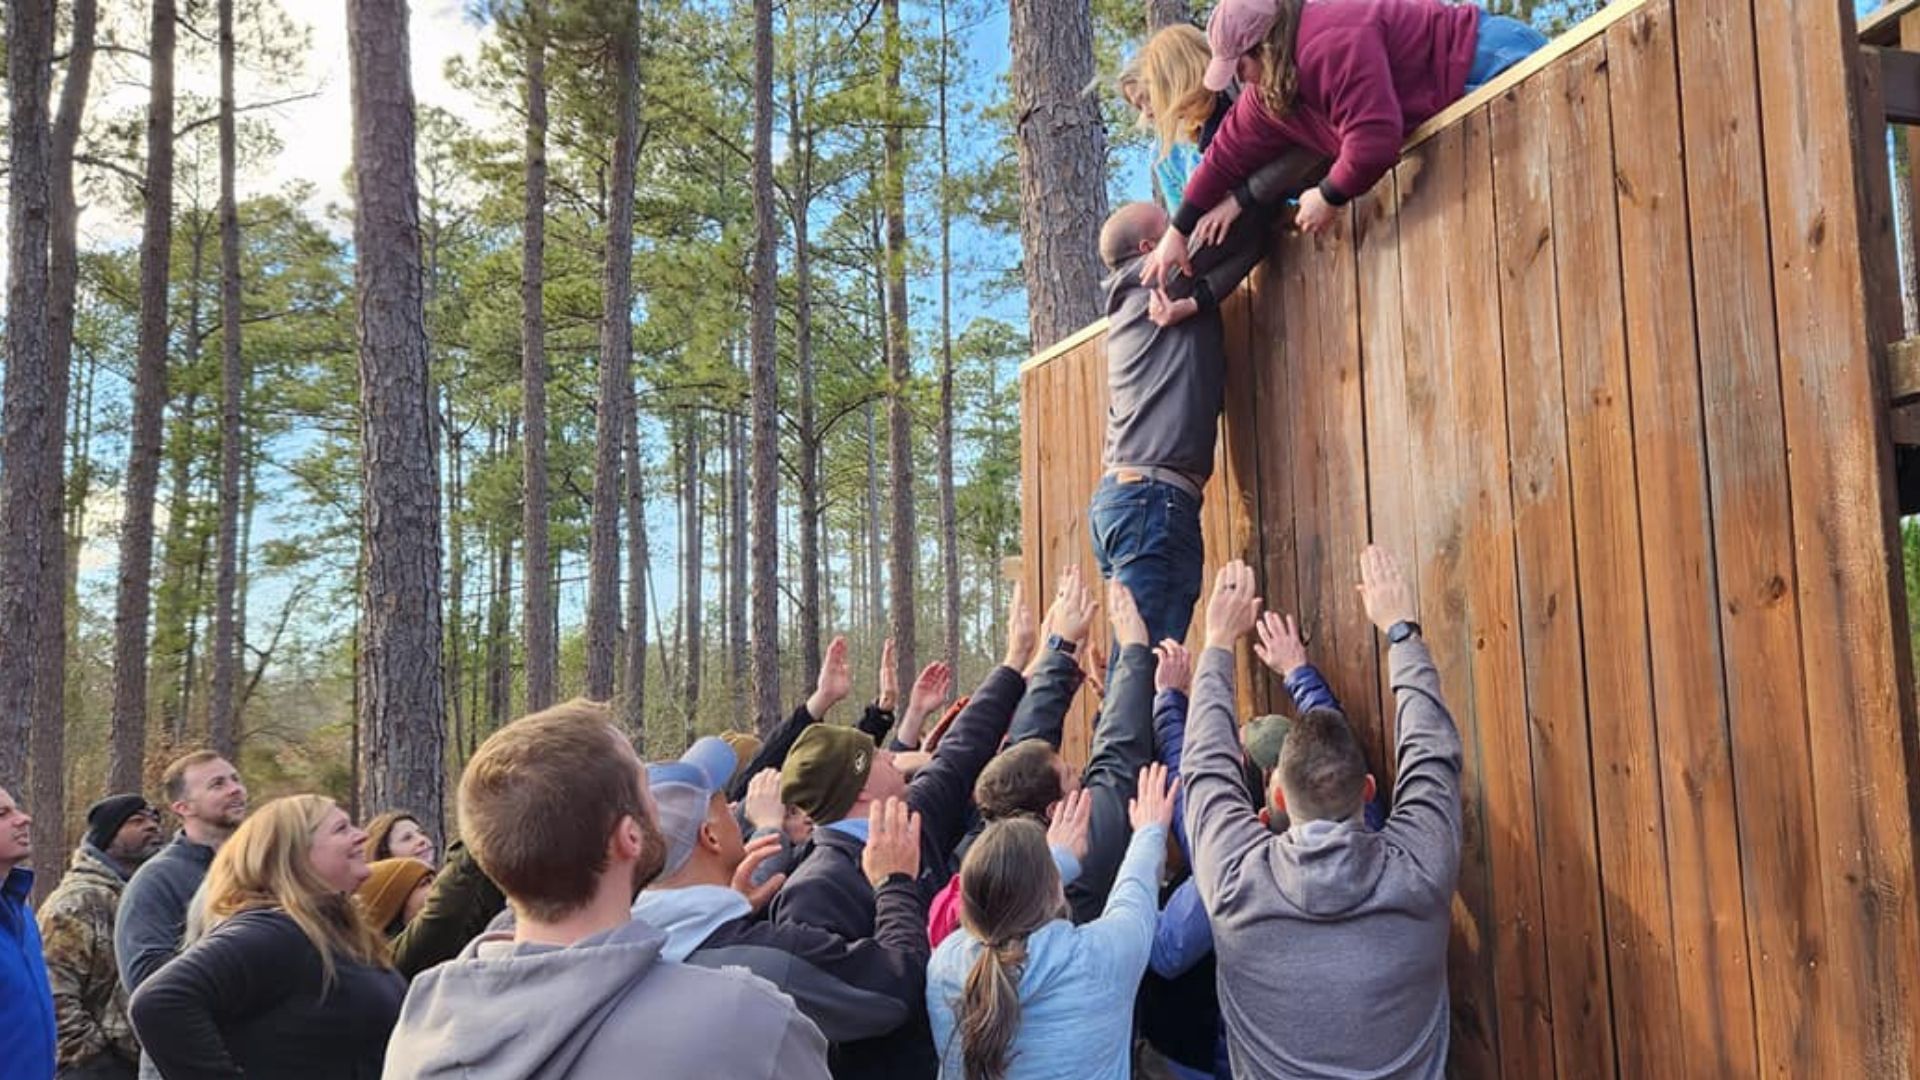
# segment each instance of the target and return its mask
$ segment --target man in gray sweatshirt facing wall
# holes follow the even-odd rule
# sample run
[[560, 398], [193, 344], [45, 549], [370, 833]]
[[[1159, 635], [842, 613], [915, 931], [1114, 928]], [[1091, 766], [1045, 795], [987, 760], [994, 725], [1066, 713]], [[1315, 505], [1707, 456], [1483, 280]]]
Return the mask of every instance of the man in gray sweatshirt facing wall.
[[[1194, 875], [1213, 929], [1232, 1070], [1247, 1080], [1312, 1076], [1438, 1078], [1444, 1075], [1449, 1018], [1446, 960], [1450, 901], [1455, 888], [1461, 849], [1461, 743], [1418, 624], [1414, 593], [1386, 552], [1370, 547], [1360, 560], [1367, 615], [1387, 637], [1397, 716], [1399, 770], [1391, 813], [1378, 833], [1365, 828], [1362, 809], [1375, 790], [1362, 751], [1343, 714], [1312, 708], [1292, 726], [1276, 767], [1291, 827], [1274, 836], [1260, 824], [1241, 781], [1233, 648], [1257, 623], [1260, 605], [1250, 569], [1239, 560], [1221, 569], [1206, 613], [1207, 647], [1195, 684], [1182, 764]], [[1265, 659], [1272, 643], [1264, 641], [1254, 649]]]

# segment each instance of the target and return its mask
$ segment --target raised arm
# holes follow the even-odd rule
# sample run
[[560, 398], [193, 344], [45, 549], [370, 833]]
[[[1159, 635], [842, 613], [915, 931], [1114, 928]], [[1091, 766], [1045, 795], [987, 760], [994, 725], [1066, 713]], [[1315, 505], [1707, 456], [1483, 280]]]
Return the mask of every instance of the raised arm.
[[829, 644], [823, 659], [815, 690], [803, 705], [770, 732], [759, 751], [737, 774], [726, 792], [727, 801], [736, 802], [743, 798], [751, 778], [767, 768], [781, 769], [794, 744], [807, 727], [824, 720], [833, 708], [851, 693], [852, 678], [847, 656], [848, 646], [843, 636], [836, 636]]
[[[1154, 722], [1157, 760], [1175, 776], [1180, 774], [1192, 676], [1192, 659], [1184, 645], [1169, 638], [1156, 647]], [[1170, 826], [1185, 858], [1190, 862], [1191, 856], [1184, 825], [1185, 794], [1183, 789], [1175, 795], [1174, 815]]]
[[931, 762], [917, 772], [908, 786], [907, 803], [922, 817], [922, 848], [929, 856], [923, 869], [946, 866], [966, 827], [973, 785], [979, 773], [1000, 747], [1026, 683], [1019, 669], [1032, 654], [1036, 629], [1022, 587], [1016, 583], [1009, 613], [1007, 654], [1002, 665], [990, 672], [939, 742]]
[[1125, 851], [1130, 831], [1127, 808], [1134, 795], [1140, 769], [1153, 762], [1153, 674], [1155, 659], [1148, 641], [1146, 625], [1128, 589], [1116, 580], [1108, 583], [1107, 606], [1119, 650], [1118, 661], [1098, 719], [1083, 785], [1093, 796], [1088, 850], [1079, 880], [1066, 891], [1076, 922], [1084, 923], [1099, 914]]
[[1157, 897], [1165, 860], [1167, 831], [1172, 817], [1177, 776], [1171, 776], [1163, 765], [1155, 763], [1144, 767], [1135, 781], [1139, 795], [1128, 806], [1132, 833], [1110, 893], [1097, 919], [1079, 929], [1080, 934], [1096, 943], [1096, 955], [1107, 958], [1112, 965], [1108, 974], [1111, 986], [1123, 987], [1131, 1000], [1133, 988], [1149, 960], [1158, 910]]
[[1384, 635], [1404, 637], [1389, 648], [1390, 676], [1396, 699], [1399, 769], [1392, 808], [1383, 831], [1406, 851], [1441, 897], [1451, 893], [1456, 884], [1462, 837], [1461, 793], [1462, 744], [1455, 724], [1441, 697], [1439, 676], [1419, 632], [1414, 594], [1392, 558], [1378, 547], [1369, 547], [1362, 557], [1362, 592], [1369, 617]]
[[1269, 611], [1262, 616], [1257, 628], [1260, 644], [1256, 653], [1275, 674], [1281, 677], [1299, 713], [1315, 708], [1340, 709], [1340, 704], [1319, 671], [1309, 662], [1304, 644], [1294, 619]]
[[1270, 836], [1249, 802], [1241, 776], [1241, 752], [1236, 730], [1237, 710], [1234, 647], [1256, 623], [1261, 601], [1254, 593], [1253, 571], [1238, 559], [1219, 570], [1206, 613], [1207, 646], [1196, 677], [1182, 760], [1182, 777], [1186, 790], [1185, 813], [1194, 879], [1209, 911], [1216, 911], [1237, 886], [1240, 867], [1247, 855]]
[[1085, 678], [1080, 662], [1095, 609], [1078, 564], [1068, 566], [1060, 575], [1057, 590], [1040, 631], [1041, 647], [1027, 668], [1027, 689], [1016, 711], [1008, 737], [1010, 745], [1032, 738], [1042, 738], [1058, 751], [1063, 739], [1065, 717]]

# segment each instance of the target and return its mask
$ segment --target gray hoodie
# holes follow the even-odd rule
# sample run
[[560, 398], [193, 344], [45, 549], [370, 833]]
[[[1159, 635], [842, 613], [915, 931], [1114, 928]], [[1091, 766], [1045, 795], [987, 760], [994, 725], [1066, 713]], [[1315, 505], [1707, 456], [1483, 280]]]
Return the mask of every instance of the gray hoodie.
[[457, 959], [423, 973], [413, 982], [388, 1047], [383, 1080], [543, 1080], [635, 1080], [646, 1077], [716, 1080], [827, 1080], [826, 1041], [815, 1026], [767, 982], [743, 972], [691, 967], [663, 959], [664, 933], [636, 920], [565, 948], [513, 942], [511, 935], [486, 934], [472, 942]]
[[1461, 842], [1461, 739], [1439, 695], [1439, 681], [1425, 644], [1416, 639], [1392, 647], [1389, 655], [1398, 716], [1398, 775], [1391, 812], [1382, 831], [1370, 833], [1361, 821], [1303, 823], [1276, 837], [1260, 824], [1244, 790], [1235, 731], [1235, 673], [1232, 653], [1209, 648], [1197, 674], [1182, 763], [1195, 880], [1211, 920], [1233, 1074], [1244, 1080], [1303, 1077], [1438, 1079], [1444, 1075], [1449, 1017], [1446, 959], [1450, 903], [1457, 877]]

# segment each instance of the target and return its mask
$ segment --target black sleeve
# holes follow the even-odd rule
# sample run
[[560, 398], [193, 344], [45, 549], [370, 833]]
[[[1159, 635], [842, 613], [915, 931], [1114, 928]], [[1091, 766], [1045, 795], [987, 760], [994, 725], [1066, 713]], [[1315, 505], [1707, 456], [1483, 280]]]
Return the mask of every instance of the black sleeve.
[[1263, 166], [1249, 177], [1244, 186], [1253, 203], [1271, 208], [1297, 196], [1317, 183], [1326, 173], [1330, 162], [1309, 150], [1296, 148]]
[[1167, 290], [1175, 300], [1189, 294], [1198, 300], [1202, 311], [1218, 307], [1268, 254], [1272, 247], [1273, 214], [1268, 208], [1258, 207], [1241, 214], [1230, 228], [1223, 242], [1203, 248], [1193, 256], [1194, 277], [1179, 275]]
[[881, 709], [876, 703], [868, 703], [856, 727], [873, 738], [876, 746], [886, 745], [886, 736], [895, 723], [895, 712], [890, 709]]
[[1000, 747], [1026, 683], [1020, 672], [1003, 665], [991, 671], [938, 744], [932, 760], [914, 776], [908, 787], [907, 802], [922, 817], [923, 876], [947, 865], [952, 851], [966, 830], [973, 783]]
[[1065, 717], [1086, 676], [1075, 656], [1049, 648], [1034, 672], [1014, 714], [1008, 738], [1009, 745], [1033, 738], [1045, 739], [1057, 752], [1063, 742]]
[[129, 1003], [129, 1016], [145, 1051], [167, 1080], [219, 1080], [244, 1076], [241, 1068], [229, 1055], [220, 1032], [220, 1020], [257, 1014], [275, 1006], [317, 964], [317, 955], [299, 928], [286, 918], [243, 914], [216, 929], [144, 981]]
[[737, 775], [726, 793], [727, 802], [736, 802], [744, 798], [752, 778], [768, 768], [781, 768], [795, 742], [806, 728], [817, 722], [803, 702], [791, 715], [768, 734], [759, 751]]
[[1155, 656], [1146, 645], [1123, 646], [1096, 728], [1082, 787], [1092, 794], [1088, 847], [1079, 878], [1066, 890], [1077, 924], [1099, 917], [1132, 834], [1128, 805], [1135, 795], [1140, 769], [1155, 759], [1152, 715]]
[[436, 876], [423, 909], [394, 939], [392, 951], [395, 968], [408, 979], [457, 956], [507, 904], [502, 892], [480, 867], [462, 841], [457, 841], [448, 848], [445, 864]]

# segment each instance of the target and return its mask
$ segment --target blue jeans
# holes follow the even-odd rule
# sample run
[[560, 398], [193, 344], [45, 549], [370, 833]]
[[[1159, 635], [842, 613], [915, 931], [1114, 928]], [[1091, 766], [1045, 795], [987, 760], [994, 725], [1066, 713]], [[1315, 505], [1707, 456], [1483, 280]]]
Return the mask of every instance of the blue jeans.
[[[1089, 505], [1090, 534], [1100, 573], [1104, 579], [1116, 578], [1129, 588], [1147, 627], [1151, 644], [1167, 638], [1184, 641], [1202, 585], [1204, 553], [1200, 520], [1200, 500], [1177, 486], [1153, 481], [1122, 484], [1110, 476], [1103, 478]], [[1110, 650], [1109, 679], [1120, 655], [1117, 648]]]
[[1474, 56], [1464, 91], [1471, 93], [1547, 44], [1547, 38], [1525, 22], [1508, 16], [1493, 15], [1481, 10]]

